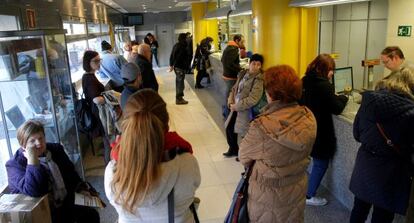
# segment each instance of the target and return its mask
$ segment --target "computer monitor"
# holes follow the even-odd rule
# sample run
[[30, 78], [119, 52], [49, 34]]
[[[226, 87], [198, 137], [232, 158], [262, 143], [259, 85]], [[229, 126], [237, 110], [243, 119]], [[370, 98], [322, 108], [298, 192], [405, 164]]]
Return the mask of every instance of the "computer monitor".
[[335, 92], [338, 93], [343, 93], [345, 88], [348, 87], [350, 87], [352, 91], [354, 89], [353, 80], [353, 71], [352, 67], [342, 67], [344, 68], [339, 68], [335, 69], [334, 74], [332, 80], [335, 87]]

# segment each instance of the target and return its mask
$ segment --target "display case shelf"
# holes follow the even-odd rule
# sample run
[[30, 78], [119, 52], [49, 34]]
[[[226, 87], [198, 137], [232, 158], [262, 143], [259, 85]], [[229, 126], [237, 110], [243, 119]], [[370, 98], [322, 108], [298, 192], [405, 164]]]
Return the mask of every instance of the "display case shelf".
[[0, 135], [0, 141], [4, 141], [1, 146], [6, 145], [9, 152], [13, 154], [19, 147], [16, 138], [16, 129], [27, 120], [36, 119], [44, 123], [47, 142], [59, 143], [63, 145], [66, 152], [73, 162], [80, 175], [84, 176], [80, 153], [79, 140], [74, 112], [73, 92], [71, 78], [69, 70], [65, 36], [65, 30], [37, 30], [35, 31], [10, 31], [0, 32], [0, 101], [1, 123], [5, 133]]

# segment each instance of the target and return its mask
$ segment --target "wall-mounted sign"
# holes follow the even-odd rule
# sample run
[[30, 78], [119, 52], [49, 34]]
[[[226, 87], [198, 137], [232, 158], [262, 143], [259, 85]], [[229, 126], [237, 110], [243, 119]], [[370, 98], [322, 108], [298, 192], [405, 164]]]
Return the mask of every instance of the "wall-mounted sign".
[[410, 37], [411, 35], [412, 26], [398, 26], [398, 36], [406, 37]]
[[27, 23], [27, 28], [31, 29], [36, 28], [36, 23], [35, 10], [33, 9], [26, 9]]

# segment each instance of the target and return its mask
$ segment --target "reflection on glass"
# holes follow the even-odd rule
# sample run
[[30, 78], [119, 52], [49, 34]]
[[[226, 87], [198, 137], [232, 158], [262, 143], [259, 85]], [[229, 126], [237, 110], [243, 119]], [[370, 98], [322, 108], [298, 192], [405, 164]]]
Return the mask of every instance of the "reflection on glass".
[[100, 33], [100, 24], [98, 23], [88, 22], [87, 25], [88, 29], [88, 33], [90, 34], [97, 33], [95, 34]]
[[87, 48], [87, 44], [86, 40], [81, 40], [83, 41], [78, 41], [70, 43], [67, 44], [68, 50], [68, 56], [69, 60], [70, 70], [72, 77], [72, 81], [75, 82], [78, 80], [80, 80], [84, 72], [82, 66], [82, 61], [83, 53]]
[[[74, 163], [79, 172], [82, 173], [82, 167], [80, 162], [80, 155], [74, 115], [74, 107], [70, 76], [67, 58], [68, 53], [66, 47], [64, 34], [56, 34], [58, 35], [14, 37], [0, 41], [0, 101], [4, 106], [0, 107], [1, 117], [5, 118], [0, 120], [0, 165], [4, 166], [4, 161], [10, 158], [8, 153], [9, 149], [14, 153], [19, 147], [16, 137], [16, 131], [19, 126], [29, 119], [36, 119], [44, 123], [46, 139], [49, 142], [60, 143], [65, 146], [65, 151]], [[3, 168], [0, 168], [0, 182], [3, 182], [2, 177]], [[4, 135], [4, 129], [8, 131]], [[7, 144], [9, 141], [11, 149]]]

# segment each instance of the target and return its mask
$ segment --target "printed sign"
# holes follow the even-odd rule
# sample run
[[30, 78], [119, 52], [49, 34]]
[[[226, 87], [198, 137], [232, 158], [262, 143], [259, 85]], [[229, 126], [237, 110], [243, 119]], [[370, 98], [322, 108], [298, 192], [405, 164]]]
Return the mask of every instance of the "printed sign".
[[412, 26], [398, 26], [398, 36], [405, 37], [410, 37], [411, 35]]

